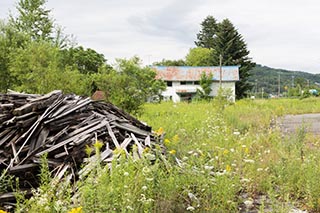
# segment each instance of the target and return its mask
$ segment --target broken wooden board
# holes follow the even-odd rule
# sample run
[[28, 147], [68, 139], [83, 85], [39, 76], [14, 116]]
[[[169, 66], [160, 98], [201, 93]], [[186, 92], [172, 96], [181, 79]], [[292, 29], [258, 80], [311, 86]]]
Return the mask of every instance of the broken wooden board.
[[[98, 101], [94, 101], [89, 98], [75, 95], [66, 95], [59, 91], [54, 91], [45, 95], [29, 94], [24, 94], [11, 91], [7, 94], [0, 94], [0, 174], [5, 171], [9, 174], [20, 178], [19, 183], [28, 183], [29, 187], [28, 190], [39, 185], [38, 176], [42, 156], [46, 156], [53, 177], [57, 177], [60, 179], [68, 173], [76, 180], [85, 158], [94, 161], [94, 145], [98, 140], [102, 145], [99, 162], [110, 162], [114, 157], [114, 149], [122, 149], [128, 156], [135, 145], [138, 149], [138, 157], [141, 157], [145, 148], [148, 147], [152, 149], [157, 141], [150, 127], [110, 103]], [[0, 206], [3, 201], [11, 201], [14, 199], [11, 192], [4, 194], [0, 194]], [[86, 147], [92, 147], [93, 152], [89, 155], [85, 152]], [[83, 172], [87, 172], [90, 168], [88, 165]]]

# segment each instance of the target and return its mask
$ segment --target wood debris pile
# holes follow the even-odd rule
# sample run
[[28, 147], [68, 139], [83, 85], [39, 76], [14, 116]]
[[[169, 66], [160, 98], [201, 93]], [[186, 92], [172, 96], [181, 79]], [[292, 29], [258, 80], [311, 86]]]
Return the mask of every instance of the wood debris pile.
[[[145, 147], [153, 147], [156, 141], [150, 127], [142, 123], [133, 117], [109, 103], [99, 102], [86, 98], [74, 95], [65, 95], [58, 91], [54, 91], [45, 95], [22, 94], [13, 92], [6, 94], [0, 94], [0, 173], [6, 171], [11, 175], [19, 177], [20, 189], [28, 189], [38, 186], [38, 182], [39, 166], [42, 154], [46, 154], [50, 169], [55, 177], [62, 178], [69, 169], [76, 175], [83, 161], [89, 155], [85, 152], [86, 146], [91, 146], [98, 140], [103, 143], [100, 156], [102, 162], [110, 162], [113, 157], [114, 149], [123, 149], [128, 155], [134, 144], [137, 148], [138, 158], [142, 153]], [[0, 194], [0, 203], [12, 199], [12, 193]]]

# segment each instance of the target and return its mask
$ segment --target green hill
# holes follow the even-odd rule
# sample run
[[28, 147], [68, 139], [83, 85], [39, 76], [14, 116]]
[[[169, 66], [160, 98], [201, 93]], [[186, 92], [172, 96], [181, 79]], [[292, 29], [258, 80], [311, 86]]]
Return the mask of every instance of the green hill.
[[259, 65], [255, 65], [257, 66], [250, 71], [250, 75], [249, 82], [253, 84], [252, 92], [261, 92], [262, 90], [266, 93], [275, 95], [278, 94], [279, 76], [280, 74], [280, 87], [281, 93], [285, 92], [289, 89], [293, 87], [308, 88], [313, 88], [317, 89], [320, 85], [320, 74], [313, 74], [305, 72], [299, 71], [292, 71], [281, 69], [270, 68], [270, 67]]

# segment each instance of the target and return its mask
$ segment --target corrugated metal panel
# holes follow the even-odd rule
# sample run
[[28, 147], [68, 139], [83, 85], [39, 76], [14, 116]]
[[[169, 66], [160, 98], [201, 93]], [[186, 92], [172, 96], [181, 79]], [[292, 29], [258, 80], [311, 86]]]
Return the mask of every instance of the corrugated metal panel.
[[[157, 75], [156, 78], [168, 81], [199, 81], [202, 73], [205, 72], [208, 76], [211, 72], [213, 75], [213, 80], [219, 81], [220, 79], [220, 67], [217, 66], [203, 67], [181, 66], [153, 66], [152, 68], [156, 71]], [[222, 81], [238, 81], [239, 79], [239, 66], [222, 66]]]

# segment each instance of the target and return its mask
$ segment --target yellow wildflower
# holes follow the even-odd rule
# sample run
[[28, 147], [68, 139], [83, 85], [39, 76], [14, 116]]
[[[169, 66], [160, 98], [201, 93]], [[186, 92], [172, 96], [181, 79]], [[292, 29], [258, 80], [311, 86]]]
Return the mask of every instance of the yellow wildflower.
[[223, 152], [224, 155], [227, 155], [229, 152], [229, 150], [225, 149]]
[[161, 126], [159, 129], [155, 131], [155, 134], [159, 136], [163, 134], [164, 132], [164, 130]]
[[245, 149], [245, 153], [248, 154], [249, 152], [249, 148], [247, 146]]
[[226, 166], [226, 171], [229, 172], [231, 171], [231, 166], [229, 165]]
[[166, 146], [170, 145], [170, 140], [169, 139], [165, 139], [164, 142], [164, 143]]
[[[77, 207], [79, 208], [74, 208], [69, 211], [68, 213], [83, 213], [82, 208], [83, 207]], [[0, 213], [1, 213], [1, 212], [0, 211]]]
[[1, 210], [0, 209], [0, 213], [8, 213], [8, 212]]
[[175, 143], [177, 143], [179, 140], [179, 136], [177, 135], [175, 135], [172, 137], [172, 141]]
[[173, 155], [176, 154], [176, 150], [170, 150], [169, 153]]
[[149, 146], [148, 148], [147, 146], [143, 151], [143, 153], [148, 153], [150, 150]]

